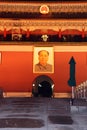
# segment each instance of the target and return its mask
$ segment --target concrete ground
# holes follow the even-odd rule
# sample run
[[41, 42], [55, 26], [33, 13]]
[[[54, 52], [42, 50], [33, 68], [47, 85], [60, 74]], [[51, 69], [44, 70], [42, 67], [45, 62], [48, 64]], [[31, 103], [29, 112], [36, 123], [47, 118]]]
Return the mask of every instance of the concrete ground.
[[87, 101], [83, 99], [78, 100], [74, 100], [73, 106], [72, 104], [70, 104], [69, 98], [44, 98], [38, 97], [40, 98], [28, 97], [24, 97], [19, 98], [15, 97], [16, 98], [4, 98], [0, 99], [0, 130], [87, 130]]

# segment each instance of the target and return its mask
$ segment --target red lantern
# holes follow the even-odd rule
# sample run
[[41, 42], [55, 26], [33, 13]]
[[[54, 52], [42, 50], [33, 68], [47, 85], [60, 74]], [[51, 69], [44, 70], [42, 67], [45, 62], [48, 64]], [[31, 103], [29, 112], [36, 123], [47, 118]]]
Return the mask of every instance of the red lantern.
[[7, 32], [6, 33], [6, 28], [4, 28], [4, 38], [6, 38]]
[[82, 38], [86, 37], [85, 36], [85, 32], [83, 27], [82, 32]]
[[59, 29], [59, 38], [61, 38], [61, 33], [62, 35], [61, 30], [61, 29]]
[[29, 29], [27, 29], [27, 33], [26, 37], [29, 38], [30, 34]]

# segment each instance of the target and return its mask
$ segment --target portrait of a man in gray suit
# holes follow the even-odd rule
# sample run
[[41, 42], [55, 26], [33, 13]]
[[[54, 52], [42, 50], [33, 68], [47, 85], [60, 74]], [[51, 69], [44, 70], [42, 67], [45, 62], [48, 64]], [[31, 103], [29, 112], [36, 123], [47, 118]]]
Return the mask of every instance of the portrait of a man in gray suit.
[[49, 73], [53, 71], [53, 64], [52, 64], [48, 62], [50, 54], [48, 50], [45, 50], [44, 48], [41, 50], [39, 50], [37, 56], [38, 54], [38, 62], [36, 63], [34, 69], [35, 67], [35, 71], [36, 73], [39, 72], [48, 72]]
[[45, 50], [42, 50], [38, 52], [38, 57], [39, 61], [35, 66], [35, 71], [38, 71], [41, 72], [39, 71], [43, 72], [41, 71], [46, 72], [51, 72], [52, 70], [52, 65], [48, 63], [47, 64], [49, 56], [49, 52]]

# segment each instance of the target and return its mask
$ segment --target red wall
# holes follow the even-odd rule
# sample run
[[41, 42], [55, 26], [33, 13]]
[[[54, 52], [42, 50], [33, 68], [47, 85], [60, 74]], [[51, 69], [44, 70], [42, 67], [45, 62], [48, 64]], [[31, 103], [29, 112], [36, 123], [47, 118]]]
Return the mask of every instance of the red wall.
[[[21, 92], [25, 91], [30, 91], [32, 90], [32, 86], [33, 80], [40, 74], [34, 74], [33, 71], [33, 53], [31, 52], [2, 52], [2, 60], [0, 66], [0, 87], [4, 89], [6, 91], [16, 91]], [[87, 52], [55, 52], [54, 55], [55, 59], [54, 60], [54, 73], [52, 74], [45, 74], [51, 77], [50, 78], [54, 81], [55, 88], [54, 89], [55, 92], [67, 92], [71, 91], [71, 89], [68, 85], [67, 82], [69, 78], [69, 67], [70, 67], [69, 63], [70, 59], [72, 56], [75, 58], [76, 64], [76, 81], [77, 85], [86, 80], [87, 78]]]

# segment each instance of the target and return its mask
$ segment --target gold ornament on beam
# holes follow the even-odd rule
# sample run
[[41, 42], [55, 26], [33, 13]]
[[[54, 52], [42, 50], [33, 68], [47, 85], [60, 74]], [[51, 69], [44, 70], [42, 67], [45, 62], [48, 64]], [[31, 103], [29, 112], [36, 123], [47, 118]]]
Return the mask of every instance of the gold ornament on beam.
[[49, 12], [49, 7], [46, 5], [42, 5], [40, 8], [40, 13], [43, 14], [48, 14]]

